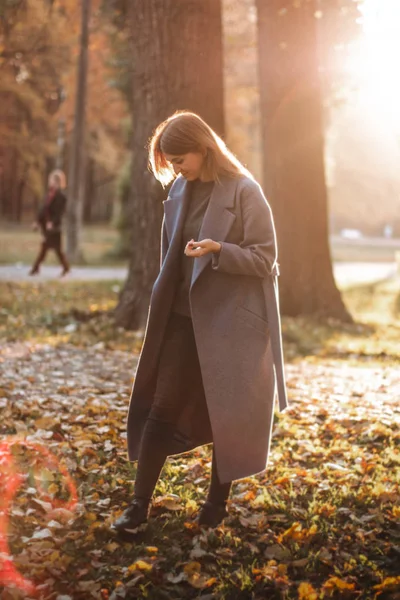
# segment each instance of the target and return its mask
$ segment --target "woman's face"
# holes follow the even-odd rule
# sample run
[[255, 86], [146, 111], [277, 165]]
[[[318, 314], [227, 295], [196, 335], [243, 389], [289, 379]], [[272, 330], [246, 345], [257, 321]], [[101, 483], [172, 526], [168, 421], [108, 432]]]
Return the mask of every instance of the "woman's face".
[[53, 175], [50, 175], [48, 181], [48, 187], [52, 189], [58, 189], [60, 186], [59, 178]]
[[165, 154], [166, 159], [173, 167], [175, 174], [180, 174], [189, 181], [192, 181], [200, 177], [204, 161], [203, 153], [197, 152], [191, 152], [180, 155], [175, 155]]

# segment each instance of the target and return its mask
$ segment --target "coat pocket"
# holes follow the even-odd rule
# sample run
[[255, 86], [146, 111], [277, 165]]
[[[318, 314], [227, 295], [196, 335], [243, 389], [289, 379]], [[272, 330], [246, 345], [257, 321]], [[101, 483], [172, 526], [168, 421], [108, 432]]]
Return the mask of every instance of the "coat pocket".
[[236, 316], [250, 326], [255, 329], [261, 332], [261, 333], [268, 334], [269, 329], [268, 326], [268, 322], [262, 318], [262, 317], [242, 306], [236, 306]]

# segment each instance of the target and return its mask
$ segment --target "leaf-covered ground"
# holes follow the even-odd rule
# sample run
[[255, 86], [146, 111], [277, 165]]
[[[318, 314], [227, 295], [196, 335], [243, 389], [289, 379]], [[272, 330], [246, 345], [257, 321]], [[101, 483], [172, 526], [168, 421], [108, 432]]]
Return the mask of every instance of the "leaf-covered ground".
[[[3, 285], [0, 291], [0, 443], [8, 442], [15, 469], [23, 475], [14, 499], [5, 508], [7, 478], [11, 478], [10, 455], [7, 464], [0, 458], [3, 507], [10, 511], [9, 544], [16, 568], [36, 585], [36, 598], [71, 600], [118, 598], [187, 599], [316, 599], [322, 598], [400, 599], [400, 397], [399, 330], [394, 311], [391, 318], [374, 322], [368, 316], [361, 325], [338, 327], [337, 324], [287, 320], [284, 324], [290, 409], [276, 416], [271, 461], [265, 473], [236, 483], [230, 500], [230, 516], [221, 528], [201, 532], [193, 523], [193, 517], [205, 497], [210, 477], [210, 447], [168, 461], [157, 488], [149, 528], [133, 542], [121, 542], [110, 532], [110, 524], [122, 511], [132, 492], [135, 468], [126, 460], [126, 410], [140, 343], [136, 335], [114, 330], [110, 314], [116, 296], [115, 284]], [[61, 474], [65, 467], [75, 481], [79, 504], [72, 511], [70, 490]], [[6, 600], [35, 597], [10, 587], [0, 587], [0, 598]], [[397, 291], [388, 302], [386, 292], [379, 295], [379, 306], [396, 311]], [[346, 297], [355, 313], [366, 293]], [[58, 458], [58, 467], [44, 456], [42, 448]], [[0, 573], [9, 558], [0, 549]]]

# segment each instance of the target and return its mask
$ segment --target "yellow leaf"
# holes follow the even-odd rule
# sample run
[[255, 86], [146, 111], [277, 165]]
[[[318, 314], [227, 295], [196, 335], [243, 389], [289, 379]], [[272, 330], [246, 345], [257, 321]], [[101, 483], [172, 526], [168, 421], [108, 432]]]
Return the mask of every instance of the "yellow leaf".
[[299, 586], [298, 591], [298, 599], [301, 600], [318, 600], [318, 593], [311, 584], [310, 584], [306, 582], [302, 582]]
[[154, 546], [147, 546], [146, 549], [147, 552], [151, 554], [156, 554], [158, 552], [158, 548]]
[[185, 509], [189, 516], [190, 515], [191, 515], [196, 511], [198, 507], [197, 503], [193, 499], [189, 499], [186, 503], [185, 505]]
[[53, 551], [47, 559], [48, 562], [53, 562], [57, 561], [60, 557], [60, 552], [58, 551]]
[[288, 476], [284, 476], [277, 478], [274, 482], [274, 484], [280, 485], [286, 483], [288, 483], [290, 481], [290, 477]]
[[281, 543], [286, 539], [292, 539], [296, 540], [301, 539], [302, 525], [298, 522], [294, 522], [291, 527], [277, 537], [279, 543]]
[[393, 516], [396, 518], [400, 518], [400, 507], [398, 506], [393, 506], [392, 511]]
[[162, 506], [168, 510], [175, 511], [182, 510], [183, 507], [179, 498], [172, 495], [168, 495], [164, 496], [158, 497], [154, 499], [154, 506], [157, 507]]
[[56, 484], [52, 483], [47, 490], [49, 494], [54, 495], [58, 493], [58, 486]]
[[318, 529], [317, 525], [315, 524], [313, 524], [309, 529], [304, 532], [304, 536], [308, 538], [313, 536], [317, 533]]
[[149, 571], [152, 569], [152, 565], [149, 563], [145, 561], [141, 560], [138, 560], [128, 567], [128, 573], [130, 574], [135, 571], [139, 570], [140, 571], [145, 571], [143, 572]]
[[281, 543], [285, 540], [291, 539], [298, 542], [302, 541], [306, 541], [310, 538], [316, 534], [318, 529], [316, 524], [313, 524], [308, 530], [306, 529], [303, 530], [301, 523], [295, 521], [290, 528], [278, 536], [278, 542]]
[[85, 518], [90, 521], [96, 521], [97, 519], [97, 515], [94, 513], [88, 512], [85, 514]]
[[191, 575], [194, 573], [200, 573], [201, 569], [201, 567], [200, 563], [196, 561], [194, 561], [187, 563], [184, 567], [184, 571], [187, 575]]
[[197, 572], [192, 574], [192, 575], [188, 577], [188, 583], [193, 587], [197, 589], [203, 589], [209, 587], [217, 582], [216, 578], [210, 578], [207, 574], [197, 573]]

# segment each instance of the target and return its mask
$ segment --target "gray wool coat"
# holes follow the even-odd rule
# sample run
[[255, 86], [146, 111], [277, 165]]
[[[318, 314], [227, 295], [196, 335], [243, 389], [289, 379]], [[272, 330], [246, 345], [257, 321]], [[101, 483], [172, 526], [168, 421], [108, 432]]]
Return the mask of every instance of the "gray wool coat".
[[[274, 399], [277, 391], [281, 411], [287, 407], [282, 350], [277, 284], [277, 254], [275, 233], [271, 211], [259, 185], [251, 177], [223, 178], [215, 184], [199, 235], [199, 240], [209, 238], [222, 244], [220, 255], [210, 254], [195, 258], [190, 291], [192, 318], [204, 389], [185, 389], [185, 407], [176, 426], [169, 454], [178, 454], [210, 442], [214, 443], [218, 474], [222, 483], [246, 477], [264, 470], [267, 466], [273, 419]], [[137, 460], [144, 426], [152, 404], [157, 374], [157, 365], [164, 334], [176, 290], [181, 248], [182, 227], [189, 198], [189, 184], [183, 177], [177, 177], [164, 204], [161, 251], [161, 269], [152, 291], [146, 332], [131, 397], [128, 418], [128, 452], [130, 460]]]

